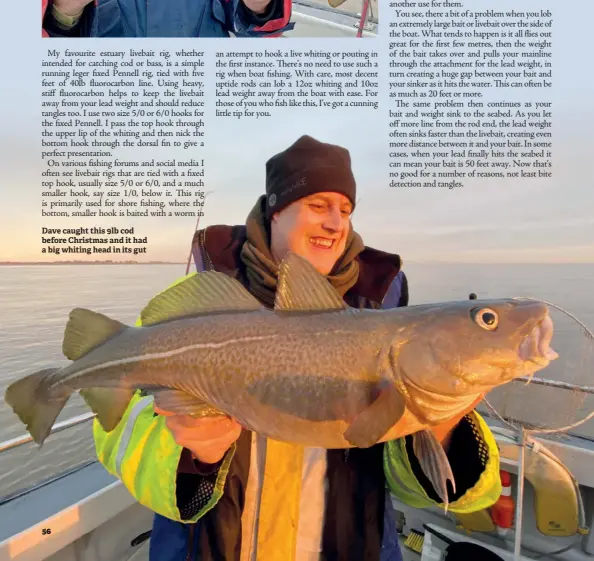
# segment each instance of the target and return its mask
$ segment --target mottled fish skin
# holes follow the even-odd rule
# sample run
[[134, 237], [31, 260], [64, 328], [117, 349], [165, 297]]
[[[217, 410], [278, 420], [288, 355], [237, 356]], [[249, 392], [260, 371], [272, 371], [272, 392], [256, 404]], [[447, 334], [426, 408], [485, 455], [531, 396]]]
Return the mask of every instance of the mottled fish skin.
[[[317, 421], [338, 421], [343, 426], [377, 397], [378, 385], [387, 373], [380, 363], [381, 348], [389, 345], [388, 333], [379, 317], [356, 310], [307, 316], [283, 316], [264, 310], [245, 314], [231, 314], [184, 319], [144, 328], [133, 328], [77, 361], [56, 375], [52, 387], [57, 393], [63, 384], [70, 390], [97, 387], [119, 387], [142, 388], [153, 386], [165, 386], [185, 391], [233, 416], [246, 426], [265, 433], [267, 424], [284, 424], [275, 417], [285, 412], [287, 419], [304, 420], [305, 439]], [[278, 427], [272, 430], [279, 435], [293, 430], [289, 427], [280, 431]], [[352, 320], [345, 324], [345, 316]]]
[[328, 448], [365, 447], [431, 427], [456, 416], [493, 387], [545, 367], [556, 354], [548, 348], [552, 327], [546, 306], [540, 302], [509, 299], [440, 303], [385, 310], [357, 310], [348, 307], [328, 282], [304, 259], [290, 253], [280, 265], [274, 310], [265, 309], [240, 283], [221, 273], [207, 272], [190, 277], [153, 298], [141, 313], [143, 327], [129, 327], [104, 315], [78, 308], [72, 310], [64, 335], [63, 352], [72, 362], [67, 368], [42, 370], [9, 385], [5, 398], [39, 444], [43, 442], [71, 393], [79, 390], [106, 430], [114, 429], [135, 389], [154, 394], [156, 404], [166, 403], [172, 412], [229, 415], [249, 429], [275, 439]]
[[553, 331], [546, 304], [522, 300], [466, 301], [424, 305], [390, 310], [357, 310], [349, 308], [324, 278], [305, 260], [291, 253], [280, 265], [274, 310], [267, 310], [236, 281], [221, 273], [209, 272], [193, 276], [153, 298], [141, 313], [143, 327], [132, 328], [98, 313], [78, 308], [71, 311], [65, 332], [62, 351], [73, 363], [64, 369], [45, 369], [11, 383], [4, 397], [40, 446], [72, 393], [79, 390], [107, 432], [116, 428], [135, 390], [154, 395], [155, 404], [181, 415], [228, 415], [249, 429], [273, 439], [326, 448], [366, 447], [413, 433], [414, 445], [421, 467], [448, 508], [447, 480], [454, 481], [446, 455], [430, 429], [441, 422], [454, 418], [492, 388], [545, 367], [557, 354], [547, 347]]
[[[351, 446], [342, 436], [350, 420], [376, 400], [382, 380], [392, 380], [406, 398], [412, 424], [407, 430], [438, 423], [465, 409], [482, 392], [526, 372], [515, 351], [522, 340], [546, 315], [546, 306], [535, 303], [504, 300], [488, 302], [460, 302], [418, 306], [386, 311], [350, 310], [311, 314], [280, 314], [267, 310], [181, 319], [144, 328], [131, 328], [53, 376], [52, 390], [58, 392], [61, 385], [73, 390], [97, 387], [142, 388], [163, 386], [184, 391], [234, 417], [244, 426], [271, 437], [331, 448]], [[486, 335], [469, 320], [469, 310], [478, 306], [499, 310], [501, 326], [507, 318], [511, 327], [485, 344]], [[487, 372], [471, 381], [465, 381], [470, 375]]]

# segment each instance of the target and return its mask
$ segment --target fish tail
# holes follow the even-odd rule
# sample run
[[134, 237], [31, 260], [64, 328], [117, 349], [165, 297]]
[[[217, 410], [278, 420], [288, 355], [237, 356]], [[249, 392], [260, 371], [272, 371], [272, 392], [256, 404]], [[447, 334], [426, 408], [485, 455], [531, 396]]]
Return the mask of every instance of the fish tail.
[[5, 400], [12, 408], [14, 412], [24, 424], [36, 443], [41, 446], [50, 433], [52, 426], [71, 395], [72, 392], [56, 394], [49, 389], [48, 378], [57, 372], [60, 368], [49, 368], [31, 374], [11, 384], [5, 392]]

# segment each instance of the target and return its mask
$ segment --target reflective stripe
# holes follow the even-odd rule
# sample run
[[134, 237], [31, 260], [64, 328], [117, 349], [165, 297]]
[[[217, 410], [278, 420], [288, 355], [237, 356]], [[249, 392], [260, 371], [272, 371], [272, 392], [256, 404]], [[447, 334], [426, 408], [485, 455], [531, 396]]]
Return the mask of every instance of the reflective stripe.
[[[408, 493], [415, 493], [416, 490], [407, 485], [400, 475], [395, 467], [396, 462], [384, 462], [384, 470], [390, 473], [385, 474], [390, 476], [395, 484]], [[405, 475], [409, 475], [408, 470]], [[385, 452], [384, 455], [385, 458]]]
[[123, 430], [118, 449], [115, 468], [117, 473], [117, 477], [121, 479], [122, 478], [121, 467], [129, 442], [133, 432], [134, 426], [138, 417], [148, 404], [152, 402], [154, 398], [153, 396], [145, 396], [136, 403], [128, 417], [126, 424]]
[[200, 249], [198, 246], [194, 246], [192, 249], [196, 270], [198, 272], [202, 272], [206, 270], [202, 257]]

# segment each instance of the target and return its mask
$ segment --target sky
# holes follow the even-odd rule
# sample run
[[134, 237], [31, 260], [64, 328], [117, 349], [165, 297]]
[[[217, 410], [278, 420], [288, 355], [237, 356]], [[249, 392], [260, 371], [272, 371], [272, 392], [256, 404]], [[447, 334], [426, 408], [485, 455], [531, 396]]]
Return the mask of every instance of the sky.
[[[277, 113], [277, 119], [228, 120], [214, 118], [213, 65], [209, 58], [207, 71], [206, 147], [192, 152], [138, 149], [113, 152], [120, 158], [168, 157], [206, 159], [205, 190], [210, 191], [200, 225], [243, 223], [258, 196], [265, 191], [265, 161], [304, 134], [349, 148], [360, 200], [353, 218], [354, 226], [368, 245], [399, 253], [405, 261], [492, 262], [594, 262], [594, 182], [591, 169], [594, 153], [594, 108], [591, 103], [594, 84], [591, 68], [591, 22], [594, 15], [594, 4], [589, 0], [569, 0], [553, 12], [553, 87], [543, 92], [523, 88], [505, 93], [507, 100], [547, 99], [553, 101], [553, 179], [545, 180], [467, 181], [465, 188], [452, 190], [396, 189], [388, 187], [388, 79], [382, 84], [379, 109], [337, 110], [287, 108]], [[140, 260], [185, 261], [197, 219], [154, 218], [129, 222], [83, 219], [42, 218], [40, 214], [41, 172], [45, 168], [40, 155], [40, 61], [49, 48], [126, 50], [131, 47], [150, 49], [201, 48], [208, 53], [228, 49], [270, 49], [270, 41], [204, 40], [174, 39], [42, 40], [39, 31], [39, 9], [35, 2], [9, 4], [5, 9], [18, 11], [19, 26], [10, 26], [1, 36], [3, 76], [0, 142], [0, 261], [34, 261], [50, 259], [40, 253], [41, 227], [134, 226], [137, 235], [148, 238], [149, 254], [133, 258]], [[354, 43], [355, 39], [286, 39], [281, 46], [299, 45], [299, 49], [350, 50], [379, 50], [382, 72], [387, 72], [389, 2], [380, 0], [380, 37]], [[528, 0], [523, 8], [547, 9], [553, 2]], [[488, 2], [467, 2], [476, 10], [488, 7]], [[512, 8], [513, 1], [498, 2], [498, 9]], [[493, 99], [502, 97], [498, 90]]]

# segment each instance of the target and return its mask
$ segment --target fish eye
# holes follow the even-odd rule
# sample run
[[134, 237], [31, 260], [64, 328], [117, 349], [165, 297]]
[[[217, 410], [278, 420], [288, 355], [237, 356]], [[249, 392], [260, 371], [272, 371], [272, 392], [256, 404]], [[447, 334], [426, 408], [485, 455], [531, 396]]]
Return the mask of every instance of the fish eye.
[[476, 324], [482, 328], [490, 331], [496, 329], [498, 325], [499, 318], [497, 313], [493, 310], [489, 308], [483, 308], [481, 309], [475, 309], [471, 310], [471, 314]]

